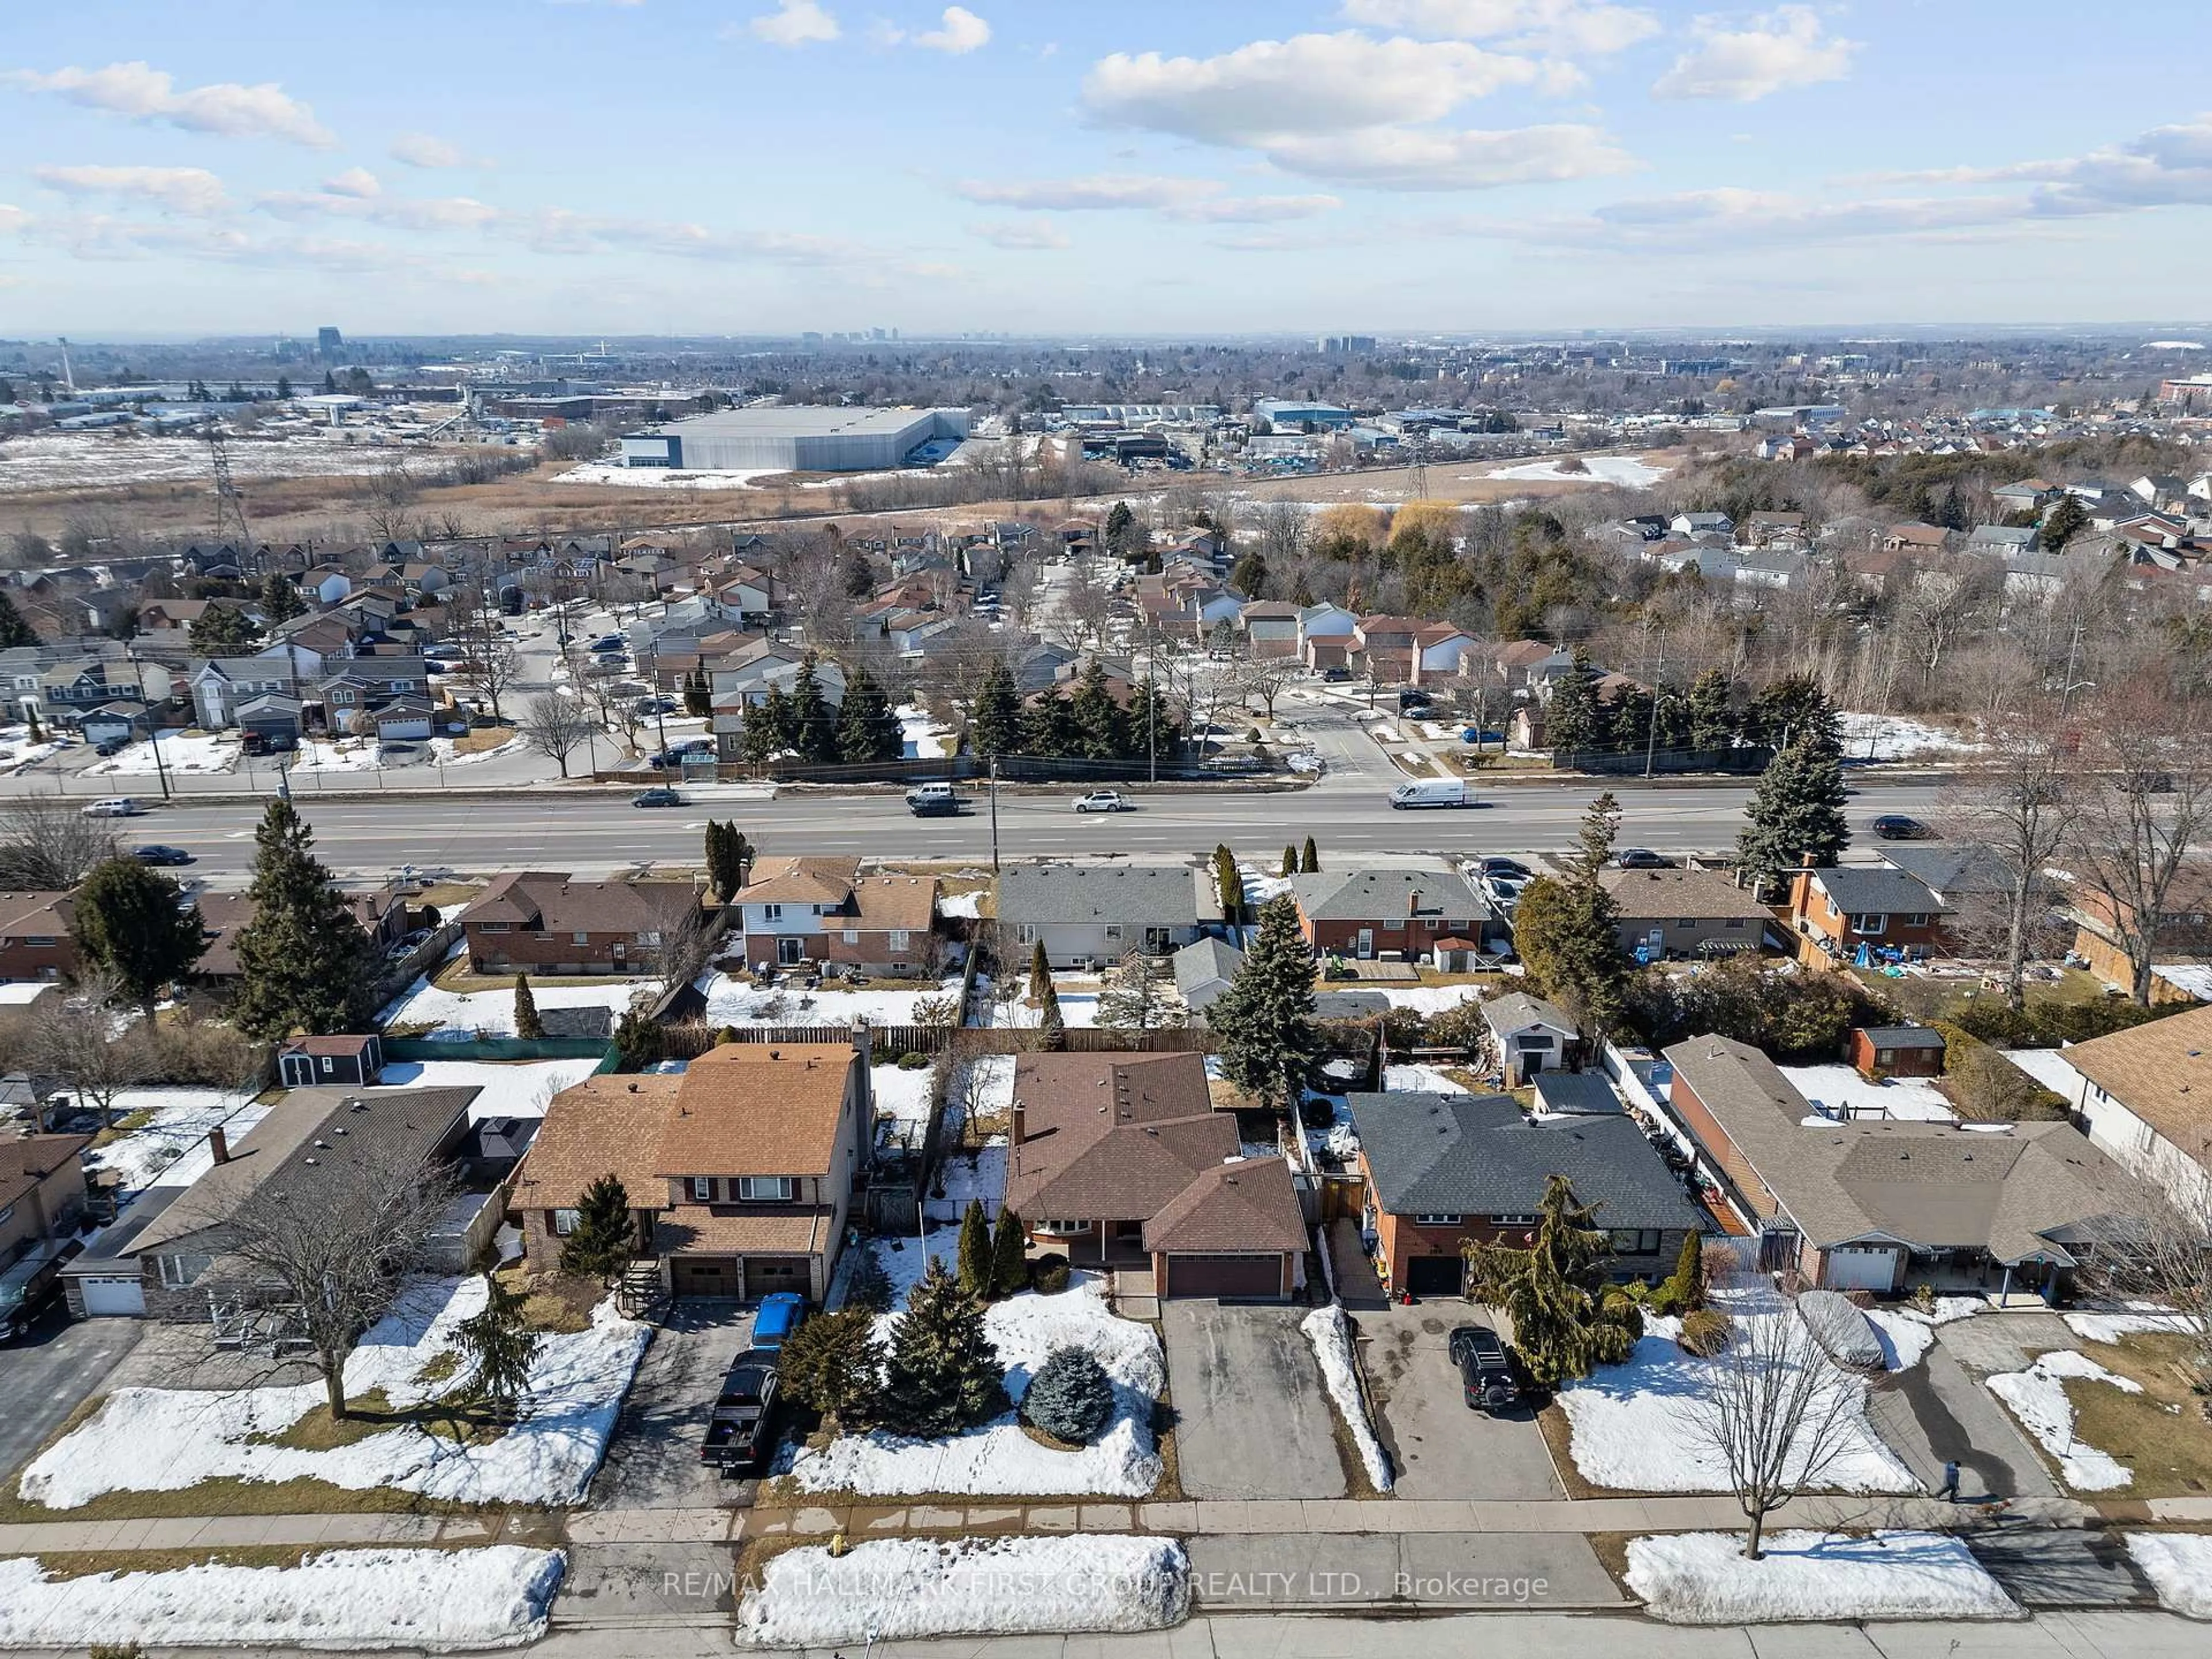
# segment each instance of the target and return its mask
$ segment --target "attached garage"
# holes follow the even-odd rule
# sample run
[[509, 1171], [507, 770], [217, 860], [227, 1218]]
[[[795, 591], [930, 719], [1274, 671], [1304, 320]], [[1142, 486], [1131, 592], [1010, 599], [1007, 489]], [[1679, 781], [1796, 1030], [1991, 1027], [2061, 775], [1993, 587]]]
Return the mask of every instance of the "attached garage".
[[1883, 1293], [1893, 1292], [1899, 1284], [1901, 1250], [1896, 1246], [1838, 1246], [1825, 1252], [1820, 1287], [1833, 1291], [1866, 1290]]
[[143, 1281], [137, 1273], [80, 1276], [70, 1279], [68, 1284], [76, 1293], [72, 1311], [86, 1317], [143, 1317], [145, 1311]]
[[671, 1261], [672, 1292], [680, 1297], [738, 1299], [743, 1280], [738, 1260], [728, 1257], [682, 1257]]
[[1279, 1299], [1286, 1294], [1290, 1278], [1286, 1258], [1280, 1255], [1249, 1254], [1179, 1254], [1163, 1256], [1158, 1290], [1161, 1296]]
[[756, 1301], [770, 1293], [793, 1292], [805, 1297], [810, 1293], [810, 1259], [805, 1257], [746, 1257], [742, 1264], [745, 1300]]
[[1455, 1297], [1462, 1294], [1464, 1281], [1464, 1261], [1458, 1255], [1419, 1255], [1409, 1257], [1404, 1264], [1401, 1278], [1404, 1287], [1418, 1297]]

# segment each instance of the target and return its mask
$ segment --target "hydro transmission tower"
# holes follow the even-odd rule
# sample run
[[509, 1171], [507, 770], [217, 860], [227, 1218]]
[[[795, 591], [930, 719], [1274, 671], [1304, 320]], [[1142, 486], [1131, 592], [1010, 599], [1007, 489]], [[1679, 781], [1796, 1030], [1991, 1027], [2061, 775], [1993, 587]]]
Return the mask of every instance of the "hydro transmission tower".
[[214, 538], [219, 544], [228, 539], [234, 541], [242, 564], [252, 556], [251, 534], [246, 517], [244, 498], [234, 482], [228, 455], [227, 439], [219, 424], [210, 423], [204, 433], [210, 447], [216, 499], [214, 527]]

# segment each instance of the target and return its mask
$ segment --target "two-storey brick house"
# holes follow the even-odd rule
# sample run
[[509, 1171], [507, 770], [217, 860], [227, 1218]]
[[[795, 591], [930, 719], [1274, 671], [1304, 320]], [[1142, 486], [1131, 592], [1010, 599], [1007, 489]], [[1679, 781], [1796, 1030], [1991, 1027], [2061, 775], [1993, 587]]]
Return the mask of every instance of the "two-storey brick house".
[[619, 974], [647, 972], [666, 930], [684, 925], [702, 908], [703, 890], [689, 883], [669, 881], [578, 881], [562, 872], [508, 872], [496, 877], [461, 921], [472, 970], [482, 973]]
[[805, 962], [838, 963], [884, 974], [920, 973], [932, 963], [938, 884], [933, 877], [893, 875], [861, 877], [856, 858], [801, 856], [760, 860], [732, 901], [732, 931], [742, 936], [745, 962], [788, 967]]

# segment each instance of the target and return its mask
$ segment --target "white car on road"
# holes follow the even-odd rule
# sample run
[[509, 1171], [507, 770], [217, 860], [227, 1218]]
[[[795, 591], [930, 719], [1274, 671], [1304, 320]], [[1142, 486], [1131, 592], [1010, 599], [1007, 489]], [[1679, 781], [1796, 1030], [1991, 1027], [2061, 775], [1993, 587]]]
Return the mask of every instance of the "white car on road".
[[93, 802], [82, 809], [82, 815], [90, 817], [126, 817], [142, 815], [146, 809], [134, 799], [128, 797], [105, 798]]
[[1115, 790], [1106, 789], [1090, 792], [1075, 799], [1072, 809], [1077, 812], [1115, 812], [1130, 809], [1130, 804]]

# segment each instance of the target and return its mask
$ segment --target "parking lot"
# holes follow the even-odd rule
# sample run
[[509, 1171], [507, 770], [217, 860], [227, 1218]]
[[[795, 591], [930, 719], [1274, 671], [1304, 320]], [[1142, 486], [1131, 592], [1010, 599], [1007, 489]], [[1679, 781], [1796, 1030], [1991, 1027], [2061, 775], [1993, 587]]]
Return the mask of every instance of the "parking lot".
[[1486, 1309], [1443, 1301], [1364, 1312], [1356, 1316], [1362, 1358], [1378, 1413], [1377, 1431], [1397, 1473], [1395, 1495], [1407, 1499], [1552, 1499], [1565, 1496], [1533, 1410], [1520, 1407], [1509, 1415], [1492, 1417], [1464, 1405], [1460, 1375], [1446, 1351], [1449, 1331], [1455, 1325], [1487, 1323], [1510, 1341], [1510, 1325]]
[[1238, 1306], [1201, 1301], [1170, 1301], [1162, 1307], [1162, 1326], [1174, 1408], [1180, 1482], [1188, 1497], [1213, 1499], [1330, 1498], [1346, 1496], [1348, 1487], [1336, 1446], [1334, 1416], [1310, 1344], [1297, 1327], [1307, 1310], [1297, 1307]]
[[731, 1302], [684, 1299], [674, 1301], [641, 1363], [602, 1466], [588, 1493], [592, 1507], [603, 1509], [700, 1508], [750, 1501], [757, 1482], [726, 1479], [699, 1461], [699, 1449], [722, 1378], [732, 1359], [750, 1343], [753, 1313]]

